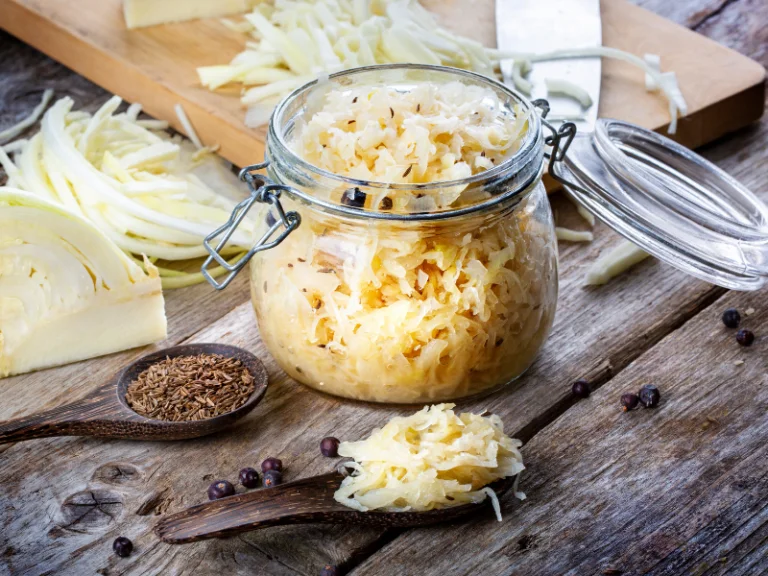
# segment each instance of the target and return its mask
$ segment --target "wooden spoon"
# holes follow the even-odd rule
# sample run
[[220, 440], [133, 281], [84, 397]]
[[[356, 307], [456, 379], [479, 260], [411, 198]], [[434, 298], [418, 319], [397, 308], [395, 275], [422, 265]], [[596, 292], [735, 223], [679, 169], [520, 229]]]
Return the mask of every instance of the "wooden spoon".
[[[384, 512], [378, 511], [360, 512], [338, 503], [333, 497], [344, 477], [338, 472], [311, 477], [275, 487], [248, 492], [195, 506], [161, 520], [153, 530], [165, 542], [175, 544], [193, 542], [206, 539], [231, 535], [273, 526], [309, 523], [344, 524], [359, 524], [383, 527], [405, 527], [420, 526], [449, 521], [466, 516], [484, 508], [476, 504], [466, 504], [423, 512]], [[514, 483], [514, 476], [494, 483], [489, 486], [500, 496]]]
[[[87, 436], [142, 440], [174, 440], [195, 438], [213, 433], [230, 425], [250, 412], [260, 401], [266, 392], [268, 379], [266, 370], [260, 360], [249, 352], [237, 347], [218, 344], [191, 344], [164, 349], [141, 358], [129, 365], [107, 383], [85, 397], [72, 403], [26, 417], [0, 423], [0, 444], [38, 438], [57, 436]], [[200, 354], [216, 354], [240, 360], [254, 378], [255, 390], [246, 402], [238, 409], [216, 417], [195, 421], [173, 422], [147, 418], [138, 414], [128, 407], [125, 398], [128, 385], [149, 366], [168, 357], [187, 356]]]

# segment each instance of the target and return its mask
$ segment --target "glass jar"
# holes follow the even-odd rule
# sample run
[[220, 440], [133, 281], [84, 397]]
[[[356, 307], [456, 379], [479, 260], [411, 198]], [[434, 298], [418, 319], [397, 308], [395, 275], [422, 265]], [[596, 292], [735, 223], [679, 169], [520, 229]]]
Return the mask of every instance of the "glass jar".
[[[546, 339], [554, 319], [557, 297], [557, 246], [550, 206], [541, 180], [544, 148], [540, 120], [531, 103], [493, 80], [461, 70], [425, 66], [399, 65], [362, 68], [336, 74], [326, 83], [312, 83], [296, 91], [280, 104], [273, 115], [267, 142], [267, 162], [244, 171], [257, 197], [273, 206], [260, 216], [262, 241], [272, 249], [260, 248], [251, 265], [251, 293], [262, 339], [281, 367], [295, 380], [330, 394], [359, 400], [395, 403], [421, 403], [455, 399], [489, 391], [518, 378], [532, 363]], [[294, 131], [311, 113], [318, 94], [327, 90], [382, 86], [408, 90], [426, 82], [438, 85], [457, 81], [490, 89], [498, 99], [500, 114], [525, 114], [528, 119], [518, 151], [489, 170], [462, 180], [425, 184], [388, 184], [355, 180], [323, 171], [300, 158], [289, 145]], [[387, 194], [407, 194], [413, 198], [452, 193], [458, 189], [473, 201], [459, 207], [414, 213], [394, 210]], [[341, 190], [352, 190], [366, 205], [352, 206], [331, 200]], [[268, 165], [267, 179], [253, 172]]]
[[[238, 205], [228, 223], [209, 235], [204, 244], [210, 255], [201, 272], [214, 287], [222, 290], [256, 253], [251, 272], [252, 297], [263, 340], [282, 367], [295, 379], [331, 394], [363, 400], [406, 403], [439, 401], [482, 393], [518, 378], [532, 362], [552, 326], [557, 296], [557, 253], [552, 217], [541, 179], [545, 155], [549, 174], [563, 185], [587, 211], [647, 252], [691, 275], [730, 289], [755, 290], [768, 284], [768, 207], [736, 180], [700, 156], [661, 135], [619, 120], [598, 119], [593, 132], [579, 133], [571, 121], [556, 127], [545, 121], [549, 105], [541, 99], [532, 103], [496, 81], [465, 71], [425, 65], [394, 65], [363, 68], [333, 74], [327, 82], [314, 81], [291, 94], [274, 111], [267, 142], [267, 162], [245, 168], [240, 177], [250, 185], [251, 197]], [[395, 87], [407, 91], [428, 83], [444, 84], [456, 80], [491, 90], [502, 114], [518, 114], [527, 119], [518, 151], [484, 172], [459, 181], [412, 185], [363, 182], [320, 170], [293, 153], [288, 144], [296, 129], [314, 110], [324, 91], [363, 86]], [[268, 214], [262, 214], [261, 237], [244, 257], [230, 265], [220, 252], [255, 202], [270, 204]], [[406, 192], [420, 205], [419, 196], [452, 195], [458, 190], [472, 202], [446, 209], [402, 211], [387, 195]], [[215, 261], [231, 273], [220, 283], [206, 270]], [[268, 167], [268, 178], [255, 173]], [[352, 206], [335, 200], [349, 197]]]

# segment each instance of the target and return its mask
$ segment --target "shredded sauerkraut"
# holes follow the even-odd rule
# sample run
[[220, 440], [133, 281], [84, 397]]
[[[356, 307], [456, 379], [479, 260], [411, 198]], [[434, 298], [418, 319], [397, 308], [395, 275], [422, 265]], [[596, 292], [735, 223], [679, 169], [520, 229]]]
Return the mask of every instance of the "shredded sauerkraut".
[[[404, 184], [420, 184], [459, 180], [490, 169], [517, 151], [528, 126], [527, 117], [512, 110], [506, 110], [496, 95], [488, 88], [454, 81], [443, 84], [425, 83], [408, 90], [395, 87], [358, 88], [344, 90], [328, 90], [320, 107], [300, 129], [293, 146], [297, 154], [314, 165], [329, 172], [360, 180]], [[466, 203], [462, 197], [463, 187], [455, 186], [434, 195], [435, 205], [424, 206], [424, 201], [411, 205], [411, 201], [426, 194], [423, 190], [396, 195], [389, 193], [395, 211], [420, 211], [460, 206]]]
[[[557, 293], [556, 239], [545, 191], [539, 181], [527, 195], [492, 212], [431, 222], [349, 221], [311, 208], [284, 195], [282, 201], [286, 210], [298, 210], [303, 221], [286, 242], [255, 257], [252, 267], [252, 294], [262, 337], [281, 366], [295, 379], [329, 393], [362, 400], [409, 403], [444, 400], [477, 394], [515, 379], [528, 368], [546, 338], [553, 320]], [[308, 120], [305, 129], [313, 132], [307, 140], [299, 127], [296, 142], [305, 142], [310, 160], [344, 175], [366, 168], [374, 179], [384, 181], [393, 164], [401, 171], [412, 165], [413, 179], [448, 177], [439, 159], [451, 153], [450, 168], [463, 163], [468, 174], [483, 170], [475, 160], [516, 150], [517, 122], [513, 120], [505, 132], [495, 115], [481, 113], [479, 122], [471, 121], [473, 106], [460, 106], [468, 92], [456, 86], [444, 90], [440, 86], [415, 90], [413, 95], [429, 96], [423, 115], [414, 99], [372, 89], [364, 97], [372, 104], [361, 106], [355, 119], [371, 127], [347, 132], [333, 110], [318, 111], [327, 120]], [[402, 203], [405, 209], [417, 212], [464, 205], [463, 193], [478, 187], [452, 183], [432, 189], [378, 186], [368, 194], [357, 189], [339, 202], [372, 210], [392, 210]], [[311, 194], [331, 196], [340, 193], [335, 186], [308, 188]], [[464, 133], [463, 145], [447, 151], [456, 133]], [[434, 117], [454, 128], [428, 128]], [[402, 133], [424, 131], [415, 141]], [[379, 95], [392, 97], [383, 108]], [[335, 106], [338, 98], [330, 96], [325, 100]], [[311, 145], [314, 138], [322, 139], [316, 148]], [[365, 140], [366, 134], [375, 133], [371, 141]], [[349, 105], [355, 97], [345, 93]], [[487, 144], [490, 154], [481, 154]]]
[[343, 463], [352, 472], [342, 482], [334, 497], [339, 503], [357, 510], [424, 511], [470, 503], [480, 503], [490, 496], [498, 521], [501, 517], [496, 494], [487, 485], [497, 480], [518, 475], [524, 468], [520, 451], [521, 442], [504, 434], [503, 423], [497, 415], [484, 416], [468, 413], [454, 414], [453, 404], [441, 404], [425, 408], [409, 417], [395, 417], [382, 428], [374, 430], [368, 439], [356, 442], [341, 442], [338, 453], [355, 461]]

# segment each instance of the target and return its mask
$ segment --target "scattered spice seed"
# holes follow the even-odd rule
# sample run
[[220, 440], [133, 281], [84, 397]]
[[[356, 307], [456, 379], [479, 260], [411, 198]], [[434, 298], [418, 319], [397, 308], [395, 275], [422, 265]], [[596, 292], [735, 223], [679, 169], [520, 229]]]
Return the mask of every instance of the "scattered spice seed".
[[487, 151], [483, 150], [480, 155], [481, 157], [485, 158], [486, 156], [486, 152]]
[[125, 398], [129, 407], [137, 413], [148, 418], [175, 422], [208, 419], [231, 412], [241, 407], [248, 400], [255, 388], [254, 378], [240, 360], [216, 354], [202, 354], [195, 356], [180, 356], [163, 360], [151, 365], [129, 384]]
[[394, 118], [395, 114], [393, 109], [391, 106], [389, 109], [391, 114], [391, 118]]
[[350, 125], [356, 122], [357, 121], [353, 119], [353, 120], [348, 121], [348, 125]]
[[239, 474], [239, 480], [240, 484], [249, 489], [256, 488], [259, 486], [259, 476], [258, 471], [251, 467], [247, 467], [242, 469]]
[[231, 482], [224, 480], [217, 480], [210, 485], [207, 491], [207, 493], [209, 500], [215, 500], [226, 497], [231, 496], [235, 494], [235, 489]]
[[588, 398], [591, 392], [590, 385], [585, 379], [579, 379], [572, 383], [572, 391], [573, 395], [579, 398]]
[[654, 408], [659, 404], [661, 396], [657, 387], [652, 385], [645, 385], [640, 390], [638, 394], [640, 403], [646, 408]]
[[128, 557], [133, 551], [133, 544], [131, 540], [122, 536], [115, 539], [113, 543], [113, 550], [118, 557], [124, 558]]
[[300, 258], [297, 258], [297, 261], [301, 263], [306, 263], [306, 259], [302, 258], [298, 257]]
[[282, 473], [277, 470], [271, 469], [264, 472], [263, 477], [263, 486], [266, 488], [274, 487], [282, 483]]
[[282, 460], [273, 457], [269, 457], [262, 462], [261, 466], [262, 472], [266, 473], [266, 472], [270, 470], [274, 470], [282, 472], [283, 468]]
[[752, 345], [755, 338], [754, 333], [746, 329], [742, 329], [737, 332], [736, 337], [737, 342], [742, 346], [748, 347]]
[[403, 174], [402, 177], [407, 177], [410, 173], [412, 170], [413, 164], [409, 165]]
[[739, 311], [734, 308], [729, 308], [724, 311], [722, 315], [722, 321], [726, 327], [731, 328], [738, 328], [741, 318]]
[[417, 104], [416, 112], [418, 113], [420, 112], [420, 108], [421, 108], [420, 104], [421, 103]]
[[380, 210], [391, 210], [393, 206], [393, 202], [391, 198], [387, 196], [382, 199], [379, 206]]
[[347, 206], [358, 208], [364, 208], [367, 196], [365, 192], [361, 191], [358, 187], [354, 187], [345, 191], [341, 198], [341, 203]]
[[323, 456], [330, 457], [338, 457], [338, 450], [340, 442], [337, 438], [333, 437], [326, 437], [321, 441], [320, 445], [320, 449]]
[[352, 103], [354, 104], [357, 103], [358, 99], [358, 98], [356, 95], [353, 99]]
[[639, 398], [636, 394], [630, 393], [626, 393], [621, 395], [621, 402], [622, 408], [624, 412], [635, 410], [639, 405]]

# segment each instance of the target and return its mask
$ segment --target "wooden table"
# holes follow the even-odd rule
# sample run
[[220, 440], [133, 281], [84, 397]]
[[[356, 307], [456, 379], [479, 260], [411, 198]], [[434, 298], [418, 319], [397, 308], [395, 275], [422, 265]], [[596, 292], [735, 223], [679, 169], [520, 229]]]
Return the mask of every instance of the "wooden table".
[[[561, 296], [555, 329], [538, 362], [518, 384], [481, 401], [461, 404], [460, 409], [489, 409], [503, 417], [508, 430], [525, 441], [524, 503], [505, 498], [503, 524], [484, 511], [468, 523], [406, 531], [310, 526], [272, 529], [227, 539], [174, 547], [159, 543], [150, 530], [160, 516], [205, 500], [206, 487], [216, 478], [235, 479], [240, 467], [257, 465], [266, 456], [282, 457], [288, 480], [327, 471], [332, 463], [319, 454], [318, 441], [327, 434], [356, 440], [394, 415], [411, 410], [347, 403], [306, 390], [283, 375], [260, 344], [244, 277], [222, 294], [202, 285], [166, 294], [170, 336], [163, 346], [186, 341], [216, 341], [241, 345], [261, 355], [270, 370], [271, 387], [263, 404], [236, 429], [199, 441], [158, 444], [55, 438], [0, 447], [0, 574], [221, 574], [316, 575], [324, 564], [337, 564], [353, 575], [404, 575], [707, 574], [752, 575], [768, 573], [768, 292], [734, 293], [697, 281], [657, 261], [648, 261], [603, 288], [583, 288], [584, 267], [618, 238], [601, 225], [592, 244], [561, 244]], [[52, 87], [93, 111], [106, 96], [102, 90], [5, 34], [0, 35], [0, 128], [10, 125], [36, 104], [42, 87]], [[639, 0], [645, 6], [768, 64], [768, 4], [763, 0]], [[15, 416], [80, 397], [144, 349], [1, 381], [0, 419]], [[768, 201], [768, 119], [704, 149], [703, 153]], [[664, 397], [660, 408], [623, 414], [619, 409], [618, 396], [647, 382], [658, 384]], [[740, 348], [718, 317], [729, 306], [755, 310], [743, 323], [759, 336], [751, 349]], [[111, 542], [120, 534], [132, 538], [137, 549], [129, 559], [120, 559], [111, 552]], [[574, 402], [569, 384], [578, 377], [588, 378], [596, 389], [588, 400]], [[567, 202], [553, 198], [558, 220], [566, 225], [582, 225]]]

